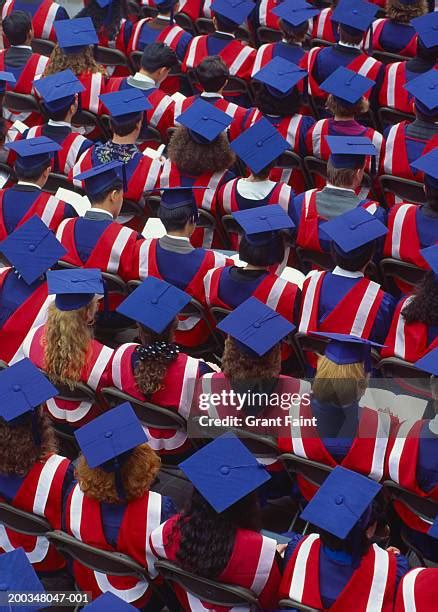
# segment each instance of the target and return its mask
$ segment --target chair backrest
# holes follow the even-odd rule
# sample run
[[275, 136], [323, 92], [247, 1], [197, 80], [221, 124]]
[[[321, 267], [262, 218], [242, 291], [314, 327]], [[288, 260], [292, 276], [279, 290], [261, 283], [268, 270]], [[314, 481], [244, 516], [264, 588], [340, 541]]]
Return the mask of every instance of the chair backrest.
[[319, 609], [308, 606], [294, 600], [287, 598], [289, 599], [284, 599], [280, 600], [278, 605], [280, 609], [293, 609], [305, 612], [319, 612]]
[[139, 202], [125, 198], [124, 198], [122, 207], [119, 215], [122, 219], [121, 223], [125, 223], [134, 217], [140, 220], [144, 224], [148, 216], [145, 212], [144, 208], [140, 204]]
[[300, 268], [305, 274], [314, 268], [324, 270], [332, 270], [335, 266], [332, 256], [329, 252], [323, 252], [313, 251], [300, 247], [296, 247], [296, 251], [300, 264]]
[[225, 607], [252, 606], [252, 609], [260, 610], [261, 608], [256, 595], [250, 590], [234, 585], [222, 583], [196, 575], [182, 569], [175, 564], [163, 559], [156, 560], [155, 566], [159, 573], [168, 581], [181, 585], [183, 589], [190, 593], [199, 599], [215, 606]]
[[136, 142], [147, 142], [151, 141], [156, 142], [161, 145], [162, 141], [162, 137], [158, 129], [150, 125], [148, 125], [146, 129], [142, 130], [141, 137]]
[[424, 203], [426, 200], [423, 183], [391, 175], [381, 175], [379, 178], [379, 183], [383, 192], [386, 204], [388, 205], [385, 194], [389, 192], [394, 194], [403, 200], [414, 203]]
[[3, 106], [10, 111], [19, 113], [24, 112], [35, 112], [44, 116], [43, 110], [34, 96], [30, 94], [19, 93], [14, 91], [6, 91], [3, 100]]
[[231, 245], [232, 236], [238, 234], [239, 236], [242, 235], [243, 231], [240, 225], [239, 225], [231, 214], [224, 214], [220, 219], [221, 226], [224, 230], [226, 237], [228, 245]]
[[257, 30], [257, 37], [260, 43], [264, 44], [265, 43], [271, 43], [280, 41], [282, 37], [282, 33], [278, 30], [270, 27], [260, 26]]
[[138, 417], [145, 426], [154, 428], [175, 430], [185, 432], [187, 424], [185, 419], [178, 413], [176, 408], [173, 410], [169, 408], [162, 407], [147, 401], [142, 401], [123, 392], [114, 387], [107, 387], [102, 390], [102, 395], [111, 407], [116, 406], [126, 401], [130, 402]]
[[438, 503], [432, 499], [420, 497], [389, 480], [384, 482], [384, 488], [388, 493], [392, 501], [401, 501], [413, 512], [432, 525], [438, 513]]
[[198, 208], [198, 218], [197, 227], [201, 228], [205, 228], [212, 232], [214, 232], [221, 243], [223, 248], [226, 248], [228, 245], [227, 238], [223, 235], [222, 228], [217, 221], [214, 215], [207, 211], [202, 208]]
[[214, 25], [212, 19], [207, 18], [203, 17], [199, 17], [201, 18], [196, 19], [195, 25], [197, 30], [199, 34], [209, 34], [214, 32], [215, 30]]
[[16, 508], [5, 502], [0, 502], [0, 524], [1, 524], [20, 533], [36, 536], [46, 535], [52, 528], [46, 519], [29, 512]]
[[413, 114], [407, 113], [388, 107], [381, 107], [377, 110], [379, 122], [382, 129], [389, 124], [396, 124], [403, 121], [412, 121], [416, 118]]
[[300, 347], [302, 351], [315, 353], [320, 354], [324, 354], [326, 346], [328, 343], [328, 339], [321, 337], [312, 336], [297, 332], [295, 335], [295, 339], [297, 343]]
[[129, 59], [135, 71], [139, 71], [141, 63], [142, 53], [141, 51], [132, 51], [129, 56]]
[[333, 46], [335, 43], [322, 39], [318, 38], [312, 38], [310, 42], [311, 47], [326, 47]]
[[77, 561], [88, 568], [101, 573], [118, 576], [130, 576], [143, 579], [149, 582], [150, 578], [147, 573], [146, 569], [141, 566], [128, 556], [124, 554], [100, 549], [80, 541], [62, 531], [56, 530], [48, 533], [47, 537], [60, 553], [69, 558]]
[[65, 175], [55, 172], [51, 172], [48, 177], [47, 181], [44, 186], [44, 191], [55, 194], [60, 187], [64, 188], [71, 191], [76, 190], [76, 189], [68, 179]]
[[305, 181], [306, 186], [311, 187], [313, 183], [311, 179], [308, 175], [303, 159], [294, 151], [287, 150], [280, 156], [276, 163], [277, 168], [291, 169], [295, 169], [300, 171], [304, 175]]
[[318, 487], [322, 485], [325, 480], [332, 470], [331, 467], [314, 461], [297, 456], [291, 453], [285, 453], [278, 456], [279, 461], [282, 462], [289, 474], [299, 474], [314, 485]]
[[[158, 9], [155, 7], [146, 5], [141, 7], [141, 15], [143, 18], [148, 17], [156, 17], [158, 13]], [[135, 4], [137, 4], [136, 1]]]
[[98, 402], [96, 392], [87, 385], [79, 381], [75, 383], [75, 387], [71, 388], [67, 385], [60, 384], [56, 384], [58, 391], [57, 399], [62, 400], [80, 402], [85, 402], [94, 403]]
[[395, 379], [399, 386], [415, 394], [428, 399], [431, 397], [430, 374], [416, 368], [413, 364], [396, 357], [388, 357], [378, 361], [377, 368], [383, 378], [390, 379]]
[[190, 17], [184, 13], [180, 12], [175, 14], [174, 18], [176, 23], [182, 28], [194, 36], [199, 33], [196, 25]]
[[129, 65], [128, 59], [124, 53], [118, 49], [96, 45], [93, 50], [95, 61], [106, 66], [123, 66], [128, 67]]
[[373, 58], [381, 62], [386, 65], [391, 64], [397, 62], [402, 62], [406, 61], [406, 57], [398, 54], [385, 51], [373, 50], [372, 55]]
[[92, 112], [84, 109], [79, 109], [75, 114], [72, 119], [72, 125], [75, 127], [95, 128], [97, 127], [100, 131], [100, 125], [98, 116]]
[[251, 92], [245, 80], [241, 79], [240, 77], [234, 76], [230, 76], [224, 89], [224, 94], [229, 96], [233, 95], [237, 96], [242, 95], [251, 97]]
[[31, 45], [33, 53], [39, 54], [45, 56], [50, 57], [55, 46], [55, 42], [49, 40], [38, 38], [32, 38]]
[[386, 289], [392, 292], [397, 288], [393, 280], [396, 279], [402, 281], [410, 285], [414, 286], [421, 282], [428, 270], [417, 267], [413, 264], [392, 258], [384, 258], [379, 263], [379, 265], [384, 283]]

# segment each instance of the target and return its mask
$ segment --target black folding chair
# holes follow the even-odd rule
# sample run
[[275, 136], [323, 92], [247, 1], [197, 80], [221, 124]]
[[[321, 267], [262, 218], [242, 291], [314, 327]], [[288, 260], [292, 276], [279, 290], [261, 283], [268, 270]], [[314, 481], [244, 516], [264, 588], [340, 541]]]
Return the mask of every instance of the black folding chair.
[[32, 38], [31, 45], [33, 53], [39, 54], [45, 56], [50, 57], [55, 47], [55, 43], [49, 40], [38, 38]]
[[97, 128], [102, 133], [101, 126], [99, 119], [99, 116], [88, 110], [80, 109], [75, 114], [72, 119], [72, 125], [77, 128], [77, 127], [84, 128], [88, 131], [91, 131]]
[[276, 29], [264, 26], [260, 26], [257, 30], [257, 37], [258, 41], [262, 44], [268, 43], [272, 43], [280, 41], [282, 37], [282, 33]]
[[47, 181], [44, 186], [44, 191], [54, 194], [57, 192], [58, 188], [64, 188], [71, 191], [77, 191], [77, 187], [73, 186], [72, 182], [68, 180], [67, 176], [60, 173], [54, 172], [50, 172]]
[[398, 280], [408, 284], [413, 287], [421, 282], [428, 270], [417, 267], [413, 264], [392, 258], [384, 258], [379, 263], [379, 265], [385, 288], [391, 293], [398, 290], [395, 281]]
[[118, 49], [112, 48], [96, 45], [93, 51], [96, 62], [105, 66], [112, 66], [114, 67], [121, 66], [125, 67], [131, 71], [131, 66], [127, 57], [123, 52]]
[[398, 54], [385, 51], [373, 50], [372, 53], [372, 57], [385, 65], [391, 64], [397, 62], [402, 62], [406, 61], [406, 57]]
[[181, 12], [175, 14], [174, 19], [177, 25], [178, 25], [185, 30], [195, 36], [200, 33], [195, 22], [186, 14]]
[[393, 379], [399, 386], [407, 391], [426, 399], [431, 399], [430, 374], [418, 369], [411, 363], [397, 357], [388, 357], [381, 360], [376, 364], [382, 378]]
[[322, 39], [318, 38], [312, 38], [310, 42], [310, 46], [313, 48], [314, 47], [326, 47], [333, 46], [335, 43]]
[[14, 113], [37, 113], [41, 115], [44, 121], [46, 116], [42, 107], [33, 95], [20, 93], [13, 91], [6, 91], [3, 100], [3, 107]]
[[208, 232], [216, 235], [219, 240], [221, 244], [222, 248], [227, 248], [228, 244], [226, 236], [223, 233], [222, 228], [214, 216], [208, 211], [202, 208], [198, 208], [198, 217], [197, 228], [204, 228]]
[[249, 607], [253, 610], [263, 610], [256, 594], [253, 591], [239, 586], [223, 583], [197, 575], [182, 569], [174, 563], [163, 559], [158, 559], [154, 566], [169, 584], [175, 583], [181, 586], [185, 590], [197, 598], [212, 605], [220, 607], [230, 607], [230, 608], [242, 606]]
[[389, 107], [381, 107], [377, 109], [378, 119], [381, 129], [384, 129], [388, 125], [393, 125], [405, 121], [412, 122], [416, 117], [412, 114], [403, 112], [393, 108]]
[[17, 532], [20, 533], [37, 537], [42, 536], [46, 536], [51, 529], [50, 525], [46, 519], [35, 514], [15, 507], [5, 502], [0, 502], [0, 524]]
[[289, 598], [280, 600], [278, 605], [280, 609], [293, 609], [298, 610], [304, 612], [319, 612], [321, 609], [308, 606], [294, 600]]
[[425, 202], [426, 200], [423, 183], [404, 178], [386, 174], [380, 176], [378, 180], [381, 188], [383, 192], [383, 196], [386, 204], [389, 208], [390, 205], [385, 195], [389, 192], [395, 195], [404, 201], [421, 204]]

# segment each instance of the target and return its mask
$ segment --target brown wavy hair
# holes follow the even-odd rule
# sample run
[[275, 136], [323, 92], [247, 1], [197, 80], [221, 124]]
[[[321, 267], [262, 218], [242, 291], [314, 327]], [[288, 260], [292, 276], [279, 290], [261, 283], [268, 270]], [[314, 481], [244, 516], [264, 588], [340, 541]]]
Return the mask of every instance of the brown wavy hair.
[[[147, 492], [157, 476], [161, 463], [159, 456], [145, 443], [136, 447], [121, 466], [121, 474], [126, 500], [130, 501], [140, 498]], [[116, 489], [114, 472], [107, 472], [100, 467], [94, 468], [89, 467], [84, 456], [80, 454], [75, 472], [75, 476], [83, 493], [88, 497], [101, 502], [118, 504], [126, 501], [120, 499]]]
[[[145, 396], [153, 394], [163, 388], [163, 382], [169, 364], [165, 363], [161, 363], [152, 359], [145, 361], [139, 361], [134, 372], [136, 383], [139, 389]], [[164, 331], [158, 334], [138, 324], [141, 336], [143, 346], [156, 342], [163, 341], [168, 343], [173, 342], [174, 334], [177, 324], [176, 318]]]
[[223, 172], [232, 166], [235, 161], [235, 155], [231, 149], [226, 135], [222, 133], [212, 142], [205, 144], [196, 143], [190, 136], [189, 132], [184, 126], [178, 126], [172, 136], [168, 148], [168, 157], [178, 168], [181, 173], [197, 176], [206, 173]]
[[326, 108], [335, 116], [344, 117], [348, 117], [352, 116], [356, 117], [367, 112], [369, 109], [369, 103], [367, 99], [363, 97], [354, 105], [344, 104], [338, 99], [334, 95], [330, 94], [326, 102]]
[[42, 408], [38, 408], [36, 412], [35, 426], [40, 437], [41, 443], [37, 445], [34, 438], [32, 427], [32, 415], [28, 414], [23, 416], [18, 424], [11, 424], [0, 418], [0, 474], [9, 475], [26, 476], [36, 462], [45, 460], [49, 455], [57, 451], [56, 437], [48, 417], [43, 412]]
[[261, 357], [253, 357], [241, 349], [233, 338], [228, 336], [225, 341], [224, 351], [221, 364], [224, 375], [231, 380], [244, 380], [260, 378], [266, 379], [279, 377], [281, 370], [281, 351], [280, 344], [276, 344], [268, 353]]
[[316, 372], [312, 387], [313, 396], [322, 403], [333, 404], [341, 406], [347, 406], [357, 401], [364, 393], [368, 385], [368, 380], [363, 363], [343, 364], [336, 364], [325, 356], [321, 356], [318, 360]]
[[51, 381], [55, 384], [59, 383], [68, 385], [72, 389], [81, 378], [81, 373], [86, 360], [93, 334], [92, 328], [87, 323], [86, 318], [89, 305], [76, 310], [68, 311], [62, 311], [57, 308], [54, 303], [49, 308], [45, 332], [42, 342], [44, 350], [44, 368]]
[[107, 74], [105, 67], [97, 63], [93, 54], [93, 48], [90, 46], [78, 53], [66, 54], [57, 44], [52, 52], [48, 63], [43, 73], [43, 77], [60, 72], [67, 69], [71, 69], [76, 76], [87, 72]]
[[387, 0], [386, 5], [386, 14], [390, 19], [400, 23], [409, 23], [413, 18], [421, 16], [428, 12], [428, 8], [426, 0], [419, 0], [413, 5], [400, 3], [398, 0]]

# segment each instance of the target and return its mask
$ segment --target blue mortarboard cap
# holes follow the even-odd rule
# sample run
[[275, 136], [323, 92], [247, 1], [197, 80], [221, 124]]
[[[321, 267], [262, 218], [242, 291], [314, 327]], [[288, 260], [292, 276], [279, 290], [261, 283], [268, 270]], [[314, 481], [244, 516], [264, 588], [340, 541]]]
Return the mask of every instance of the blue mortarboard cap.
[[328, 338], [330, 341], [326, 347], [324, 355], [336, 364], [341, 365], [360, 363], [364, 363], [368, 372], [370, 370], [371, 360], [371, 348], [382, 348], [384, 345], [362, 338], [350, 335], [330, 332], [312, 332], [312, 335]]
[[228, 128], [233, 119], [226, 113], [220, 110], [213, 105], [199, 98], [194, 103], [189, 106], [187, 110], [177, 117], [176, 121], [187, 128], [195, 141], [204, 144], [212, 141], [218, 137], [222, 132]]
[[96, 0], [96, 1], [100, 8], [105, 8], [112, 4], [113, 0]]
[[[45, 376], [29, 359], [25, 358], [0, 372], [0, 417], [8, 422], [12, 421], [33, 410], [49, 399], [57, 395], [58, 391]], [[2, 577], [0, 572], [0, 583]]]
[[208, 187], [199, 186], [183, 187], [179, 186], [177, 187], [162, 188], [161, 191], [162, 191], [160, 204], [164, 209], [172, 210], [186, 206], [191, 206], [193, 210], [193, 214], [196, 222], [198, 218], [198, 207], [194, 196], [193, 191], [199, 189], [208, 189]]
[[3, 83], [8, 83], [12, 85], [16, 83], [16, 79], [13, 73], [5, 71], [0, 71], [0, 82]]
[[427, 533], [431, 537], [438, 540], [438, 515], [437, 515], [432, 525]]
[[[29, 561], [23, 548], [18, 548], [7, 553], [0, 554], [0, 593], [7, 598], [7, 594], [20, 592], [45, 594], [45, 590], [32, 565]], [[24, 612], [28, 612], [44, 608], [48, 605], [44, 603], [38, 604], [36, 603], [31, 605], [19, 605], [20, 609]], [[13, 607], [7, 604], [5, 599], [0, 607], [0, 611], [8, 611]]]
[[420, 250], [421, 255], [426, 261], [429, 265], [431, 269], [434, 273], [437, 278], [438, 276], [438, 243], [429, 247]]
[[116, 92], [105, 94], [99, 96], [101, 101], [109, 111], [110, 115], [118, 121], [125, 120], [130, 120], [132, 115], [139, 114], [152, 108], [152, 106], [142, 90], [135, 88], [128, 88]]
[[229, 144], [233, 150], [245, 163], [253, 172], [258, 173], [281, 155], [285, 151], [290, 148], [289, 143], [285, 140], [274, 126], [265, 118], [261, 119]]
[[258, 356], [262, 356], [295, 329], [295, 326], [278, 313], [254, 297], [252, 297], [241, 304], [220, 322], [217, 327], [222, 331], [228, 334], [252, 353]]
[[91, 18], [89, 17], [78, 18], [55, 21], [54, 24], [58, 45], [67, 53], [78, 53], [85, 47], [91, 45], [98, 44], [98, 37]]
[[224, 434], [200, 449], [183, 462], [178, 465], [197, 490], [207, 501], [218, 514], [222, 512], [269, 480], [270, 476], [263, 466], [234, 434]]
[[367, 30], [373, 21], [378, 10], [378, 6], [361, 0], [340, 0], [331, 17], [332, 21], [342, 24], [342, 26], [363, 32]]
[[86, 171], [74, 176], [75, 179], [85, 181], [85, 191], [91, 196], [96, 195], [110, 188], [118, 181], [123, 181], [123, 163], [115, 160], [108, 163], [98, 165]]
[[438, 147], [430, 151], [410, 164], [412, 168], [425, 172], [425, 183], [430, 185], [432, 187], [438, 189]]
[[249, 242], [260, 245], [269, 243], [275, 235], [274, 232], [284, 229], [291, 229], [295, 227], [294, 223], [280, 205], [265, 205], [243, 210], [233, 213], [234, 218], [244, 230]]
[[254, 3], [250, 0], [214, 0], [211, 6], [211, 11], [215, 14], [228, 20], [237, 25], [242, 24], [254, 8]]
[[438, 376], [438, 347], [427, 353], [419, 360], [414, 363], [415, 367], [419, 369], [429, 373], [435, 376]]
[[415, 103], [419, 111], [428, 116], [434, 116], [438, 114], [438, 70], [432, 69], [412, 79], [405, 84], [404, 87], [415, 99]]
[[35, 215], [30, 218], [27, 222], [20, 226], [4, 240], [0, 244], [0, 250], [12, 265], [23, 278], [26, 283], [30, 285], [68, 252], [56, 238], [54, 233], [46, 226], [40, 218]]
[[348, 103], [353, 105], [357, 103], [362, 97], [366, 93], [375, 85], [375, 81], [365, 77], [345, 67], [341, 66], [334, 72], [320, 85], [321, 89]]
[[152, 277], [148, 277], [116, 308], [117, 312], [138, 322], [157, 333], [161, 333], [174, 319], [181, 310], [189, 303], [191, 298], [187, 293], [172, 285], [160, 279]]
[[138, 609], [126, 602], [109, 591], [107, 591], [98, 597], [91, 603], [85, 606], [82, 610], [87, 610], [90, 612], [137, 612]]
[[98, 269], [86, 269], [74, 268], [76, 269], [52, 270], [47, 273], [48, 291], [49, 295], [56, 295], [55, 304], [58, 309], [64, 311], [76, 310], [88, 304], [96, 294], [99, 295], [104, 295], [104, 288], [101, 271]]
[[426, 48], [430, 48], [438, 45], [438, 11], [434, 11], [411, 20], [411, 23], [414, 27], [421, 41]]
[[293, 27], [297, 27], [319, 14], [320, 11], [312, 5], [306, 2], [296, 0], [290, 1], [286, 0], [273, 9], [272, 13], [283, 20], [289, 25]]
[[290, 93], [293, 88], [296, 84], [307, 76], [307, 71], [301, 68], [295, 64], [279, 56], [276, 56], [254, 75], [253, 79], [266, 85], [271, 94], [278, 97], [284, 96]]
[[44, 101], [44, 104], [49, 111], [57, 111], [67, 107], [72, 104], [75, 95], [84, 91], [86, 89], [69, 68], [63, 71], [40, 79], [36, 79], [33, 83], [35, 88]]
[[130, 451], [136, 447], [147, 442], [147, 437], [139, 420], [129, 402], [125, 402], [97, 417], [90, 422], [75, 431], [75, 437], [88, 464], [92, 468], [100, 466]]
[[335, 168], [356, 168], [365, 163], [365, 157], [369, 155], [376, 156], [377, 152], [376, 148], [370, 139], [366, 137], [348, 136], [326, 136], [326, 141], [330, 150], [330, 161]]
[[34, 168], [39, 168], [45, 164], [49, 165], [53, 153], [61, 149], [61, 145], [51, 139], [44, 136], [19, 140], [5, 144], [4, 147], [15, 152], [17, 156], [15, 163], [17, 167], [28, 170]]
[[380, 484], [360, 474], [337, 465], [332, 471], [300, 515], [303, 520], [307, 521], [340, 539], [345, 539], [360, 520], [382, 488]]
[[384, 224], [362, 207], [357, 207], [331, 220], [324, 223], [321, 227], [321, 232], [327, 235], [345, 255], [384, 236], [388, 231]]

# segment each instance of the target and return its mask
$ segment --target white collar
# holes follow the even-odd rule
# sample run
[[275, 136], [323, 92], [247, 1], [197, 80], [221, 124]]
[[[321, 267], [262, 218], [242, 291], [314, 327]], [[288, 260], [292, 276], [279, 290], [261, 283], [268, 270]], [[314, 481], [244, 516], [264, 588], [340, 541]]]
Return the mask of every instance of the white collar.
[[110, 212], [100, 208], [96, 207], [91, 207], [86, 211], [89, 212], [94, 212], [101, 213], [107, 215], [113, 220], [114, 218], [112, 214]]
[[33, 187], [41, 190], [42, 188], [38, 185], [32, 182], [22, 180], [18, 180], [20, 181], [17, 181], [17, 185], [22, 185], [31, 186]]
[[214, 98], [220, 97], [218, 98], [223, 98], [223, 96], [217, 92], [203, 92], [199, 95], [202, 97], [207, 98], [211, 98], [216, 97]]
[[337, 43], [341, 46], [343, 46], [349, 48], [354, 48], [362, 51], [362, 48], [361, 43], [357, 44], [351, 44], [340, 41]]
[[48, 120], [48, 125], [54, 126], [57, 127], [69, 127], [71, 130], [71, 126], [72, 127], [70, 123], [65, 121], [55, 121], [51, 119]]
[[12, 45], [11, 48], [14, 48], [27, 49], [32, 51], [32, 47], [27, 45]]
[[220, 34], [233, 39], [235, 38], [234, 34], [227, 32], [225, 32], [218, 30], [215, 31], [216, 34]]
[[435, 419], [430, 420], [429, 424], [429, 428], [431, 432], [437, 435], [438, 435], [438, 415], [437, 415], [433, 418]]
[[352, 193], [356, 195], [354, 190], [349, 188], [345, 188], [337, 186], [332, 185], [331, 183], [327, 182], [325, 187], [335, 190], [347, 191]]
[[338, 266], [336, 266], [333, 271], [332, 274], [341, 276], [349, 278], [363, 278], [364, 276], [363, 272], [357, 271], [352, 271], [346, 270]]
[[167, 237], [171, 239], [173, 239], [183, 241], [190, 242], [189, 238], [183, 236], [179, 236], [173, 235], [167, 233], [166, 236]]
[[156, 17], [158, 19], [159, 19], [170, 22], [171, 20], [171, 18], [169, 16], [163, 15], [159, 13], [158, 13]]
[[291, 43], [289, 43], [286, 39], [282, 38], [281, 41], [282, 43], [289, 44], [293, 44], [295, 46], [302, 47], [302, 43], [297, 42]]
[[155, 82], [152, 78], [147, 75], [143, 74], [140, 72], [136, 72], [132, 78], [138, 81], [143, 81], [151, 84], [155, 87], [157, 86]]

